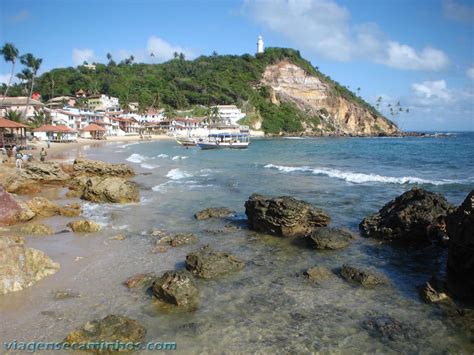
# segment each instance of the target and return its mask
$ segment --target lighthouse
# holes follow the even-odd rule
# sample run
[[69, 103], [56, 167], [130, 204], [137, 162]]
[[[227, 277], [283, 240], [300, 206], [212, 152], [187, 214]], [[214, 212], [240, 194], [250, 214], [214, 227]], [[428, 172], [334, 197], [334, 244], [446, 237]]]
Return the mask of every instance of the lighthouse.
[[259, 53], [263, 53], [264, 51], [264, 43], [261, 35], [258, 36], [257, 45], [257, 54]]

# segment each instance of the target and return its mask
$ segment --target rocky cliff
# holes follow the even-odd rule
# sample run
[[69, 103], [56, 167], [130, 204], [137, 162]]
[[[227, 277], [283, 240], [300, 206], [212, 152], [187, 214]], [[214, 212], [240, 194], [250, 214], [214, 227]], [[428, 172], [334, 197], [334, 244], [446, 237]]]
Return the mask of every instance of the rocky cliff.
[[400, 132], [394, 123], [370, 109], [337, 94], [330, 82], [309, 73], [298, 66], [288, 61], [281, 62], [267, 66], [262, 76], [261, 85], [269, 88], [271, 102], [277, 105], [281, 103], [291, 103], [308, 116], [319, 118], [311, 123], [303, 121], [303, 126], [306, 134], [323, 134], [356, 135], [366, 136], [371, 135], [394, 135]]

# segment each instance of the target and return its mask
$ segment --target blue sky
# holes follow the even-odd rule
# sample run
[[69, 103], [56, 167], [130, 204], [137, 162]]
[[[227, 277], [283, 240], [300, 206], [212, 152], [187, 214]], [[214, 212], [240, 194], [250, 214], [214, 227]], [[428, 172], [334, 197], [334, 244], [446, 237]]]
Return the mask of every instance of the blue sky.
[[[137, 60], [147, 62], [161, 62], [169, 59], [175, 50], [183, 52], [190, 58], [216, 51], [220, 54], [255, 53], [257, 35], [262, 34], [266, 46], [290, 47], [300, 50], [302, 54], [323, 72], [352, 89], [361, 88], [360, 94], [368, 101], [374, 104], [377, 97], [383, 96], [383, 108], [398, 101], [411, 112], [393, 118], [403, 130], [474, 130], [474, 1], [460, 0], [350, 0], [235, 0], [229, 1], [207, 0], [191, 1], [113, 0], [40, 0], [1, 0], [0, 5], [0, 42], [13, 42], [22, 53], [30, 52], [43, 59], [42, 72], [57, 67], [75, 66], [85, 61], [105, 62], [106, 53], [110, 52], [118, 60], [133, 54]], [[0, 80], [5, 81], [11, 67], [2, 61], [0, 65]], [[154, 58], [149, 56], [150, 51], [156, 54]]]

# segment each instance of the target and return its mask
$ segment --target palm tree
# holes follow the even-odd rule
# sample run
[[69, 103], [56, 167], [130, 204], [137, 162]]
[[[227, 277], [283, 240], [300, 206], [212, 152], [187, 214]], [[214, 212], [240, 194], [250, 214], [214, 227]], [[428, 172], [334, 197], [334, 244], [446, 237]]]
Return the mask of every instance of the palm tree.
[[185, 60], [185, 56], [184, 53], [180, 53], [179, 56], [180, 61], [184, 61]]
[[37, 128], [46, 124], [50, 124], [51, 122], [51, 115], [43, 110], [39, 112], [35, 112], [34, 115], [31, 125], [32, 127]]
[[164, 113], [165, 118], [168, 120], [170, 120], [176, 117], [176, 111], [170, 106], [166, 106]]
[[0, 50], [0, 52], [3, 56], [5, 61], [8, 62], [12, 62], [12, 69], [8, 84], [7, 85], [3, 98], [2, 103], [2, 105], [4, 101], [6, 96], [7, 96], [8, 90], [11, 84], [14, 74], [15, 63], [19, 53], [18, 49], [12, 44], [10, 43], [6, 43]]
[[174, 59], [177, 59], [179, 56], [178, 52], [175, 51], [173, 54]]
[[19, 122], [21, 121], [21, 114], [17, 111], [12, 110], [8, 110], [5, 115], [5, 118], [12, 121]]
[[112, 60], [112, 56], [111, 53], [107, 53], [106, 56], [107, 60], [110, 61]]
[[31, 82], [29, 96], [28, 94], [27, 101], [25, 111], [25, 119], [29, 106], [30, 99], [33, 91], [34, 85], [35, 77], [39, 69], [42, 62], [42, 58], [36, 58], [30, 53], [28, 53], [20, 57], [21, 63], [27, 67], [31, 72]]
[[24, 67], [21, 72], [16, 74], [16, 76], [20, 81], [24, 82], [24, 87], [23, 89], [26, 96], [28, 93], [28, 83], [31, 81], [32, 77], [32, 73], [29, 69], [25, 68]]

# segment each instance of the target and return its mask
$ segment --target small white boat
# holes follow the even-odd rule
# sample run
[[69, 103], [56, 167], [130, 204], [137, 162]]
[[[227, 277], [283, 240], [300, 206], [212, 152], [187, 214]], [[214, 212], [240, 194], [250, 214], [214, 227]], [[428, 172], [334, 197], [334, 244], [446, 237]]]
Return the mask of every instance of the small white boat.
[[201, 149], [247, 149], [250, 143], [250, 138], [249, 134], [225, 133], [218, 133], [216, 134], [210, 134], [206, 140], [200, 140], [196, 142], [197, 146]]
[[196, 146], [196, 139], [186, 138], [176, 138], [176, 142], [181, 145], [186, 147], [195, 146]]

